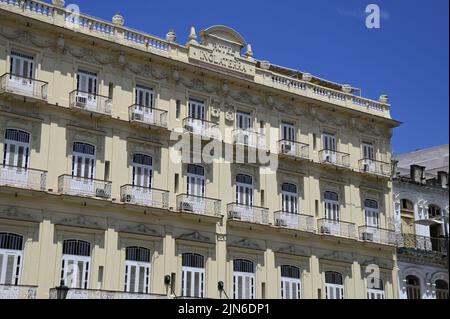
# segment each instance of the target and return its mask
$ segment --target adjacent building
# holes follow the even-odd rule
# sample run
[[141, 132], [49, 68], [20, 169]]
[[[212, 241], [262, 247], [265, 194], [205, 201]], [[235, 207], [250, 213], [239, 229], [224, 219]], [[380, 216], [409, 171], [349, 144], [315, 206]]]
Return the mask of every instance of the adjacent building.
[[[254, 58], [252, 48], [237, 31], [225, 26], [213, 26], [198, 33], [192, 28], [185, 44], [179, 44], [172, 30], [164, 40], [126, 27], [120, 14], [108, 22], [64, 8], [64, 2], [0, 0], [0, 155], [0, 298], [54, 298], [59, 285], [70, 287], [67, 298], [362, 298], [399, 298], [396, 258], [396, 241], [392, 187], [391, 146], [392, 131], [399, 123], [391, 118], [387, 95], [375, 101], [362, 97], [357, 89]], [[189, 152], [179, 152], [179, 139], [194, 145]], [[214, 161], [206, 161], [200, 153], [216, 155]], [[267, 161], [248, 159], [256, 154]], [[220, 150], [210, 148], [212, 140]]]
[[449, 206], [448, 176], [449, 170], [449, 146], [448, 144], [400, 155], [394, 159], [398, 161], [394, 185], [394, 196], [396, 220], [396, 228], [398, 235], [398, 260], [400, 299], [448, 299], [449, 270], [448, 265], [448, 242], [449, 226], [448, 222]]

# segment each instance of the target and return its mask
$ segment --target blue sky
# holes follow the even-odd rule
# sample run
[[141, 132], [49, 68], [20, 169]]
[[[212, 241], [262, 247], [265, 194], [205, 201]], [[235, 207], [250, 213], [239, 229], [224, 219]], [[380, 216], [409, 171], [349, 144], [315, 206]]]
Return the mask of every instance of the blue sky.
[[[363, 96], [376, 99], [382, 94], [389, 94], [393, 118], [405, 123], [394, 132], [393, 151], [397, 154], [431, 146], [448, 143], [449, 129], [449, 7], [449, 0], [414, 1], [372, 0], [328, 0], [228, 1], [195, 0], [183, 1], [162, 1], [134, 0], [130, 1], [82, 0], [66, 0], [66, 5], [70, 3], [78, 4], [82, 12], [108, 20], [117, 12], [121, 12], [128, 26], [163, 38], [169, 29], [174, 29], [178, 37], [177, 42], [185, 45], [191, 25], [199, 31], [211, 25], [222, 24], [235, 28], [251, 44], [256, 58], [268, 60], [275, 64], [301, 70], [340, 83], [350, 83], [355, 87], [362, 88]], [[365, 25], [364, 8], [371, 3], [376, 3], [382, 10], [381, 29], [367, 29]]]

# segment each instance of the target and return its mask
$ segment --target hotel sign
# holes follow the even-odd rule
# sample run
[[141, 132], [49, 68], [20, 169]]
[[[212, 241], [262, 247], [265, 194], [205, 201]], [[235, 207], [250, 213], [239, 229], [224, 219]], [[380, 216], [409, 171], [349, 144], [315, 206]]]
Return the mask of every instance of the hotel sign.
[[235, 51], [232, 47], [219, 43], [215, 43], [207, 47], [204, 47], [200, 45], [191, 45], [189, 48], [189, 58], [207, 65], [213, 66], [221, 69], [230, 71], [233, 73], [239, 73], [246, 76], [255, 77], [255, 62], [239, 55], [239, 52]]

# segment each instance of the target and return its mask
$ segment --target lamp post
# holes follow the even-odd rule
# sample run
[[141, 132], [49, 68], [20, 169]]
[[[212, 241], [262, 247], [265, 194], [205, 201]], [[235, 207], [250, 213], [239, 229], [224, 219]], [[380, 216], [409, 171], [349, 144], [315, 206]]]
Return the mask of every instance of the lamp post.
[[64, 280], [61, 280], [60, 284], [61, 285], [55, 288], [57, 292], [57, 299], [66, 299], [69, 288], [64, 284]]

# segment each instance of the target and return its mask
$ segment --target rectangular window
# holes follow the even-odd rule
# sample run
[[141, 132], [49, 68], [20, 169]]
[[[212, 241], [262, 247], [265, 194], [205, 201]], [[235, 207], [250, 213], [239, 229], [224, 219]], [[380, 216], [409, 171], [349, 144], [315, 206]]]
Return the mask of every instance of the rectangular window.
[[250, 130], [252, 127], [252, 122], [250, 113], [248, 113], [239, 111], [237, 112], [236, 113], [236, 126], [238, 129], [245, 130]]
[[296, 137], [295, 126], [292, 124], [283, 122], [281, 126], [281, 139], [285, 141], [296, 141]]
[[114, 85], [111, 81], [108, 86], [108, 97], [109, 99], [113, 99], [114, 87]]
[[16, 250], [12, 250], [0, 249], [0, 284], [11, 285], [17, 285], [20, 283], [21, 263], [22, 255], [22, 251]]
[[372, 143], [363, 142], [362, 145], [362, 147], [363, 159], [372, 160], [374, 160], [374, 148], [372, 144]]
[[105, 181], [109, 181], [110, 177], [110, 161], [105, 161], [105, 168], [104, 177]]
[[188, 108], [189, 118], [201, 120], [205, 120], [205, 103], [202, 101], [191, 99], [189, 99], [189, 104]]
[[179, 174], [175, 174], [174, 179], [174, 192], [177, 193], [179, 192]]
[[180, 119], [181, 113], [180, 115], [181, 111], [181, 102], [180, 100], [176, 100], [176, 119]]

